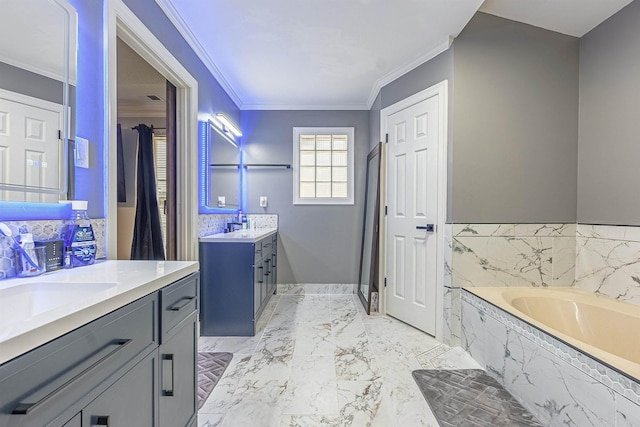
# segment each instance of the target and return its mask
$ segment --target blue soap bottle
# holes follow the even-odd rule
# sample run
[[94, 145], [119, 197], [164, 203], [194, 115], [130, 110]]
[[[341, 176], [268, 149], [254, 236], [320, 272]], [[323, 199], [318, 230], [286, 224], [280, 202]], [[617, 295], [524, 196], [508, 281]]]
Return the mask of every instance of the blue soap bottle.
[[[61, 233], [61, 237], [64, 241], [65, 250], [65, 267], [69, 268], [89, 265], [95, 263], [96, 245], [93, 229], [87, 213], [87, 201], [71, 201], [72, 213], [70, 219], [63, 228]], [[67, 258], [70, 262], [67, 266]]]

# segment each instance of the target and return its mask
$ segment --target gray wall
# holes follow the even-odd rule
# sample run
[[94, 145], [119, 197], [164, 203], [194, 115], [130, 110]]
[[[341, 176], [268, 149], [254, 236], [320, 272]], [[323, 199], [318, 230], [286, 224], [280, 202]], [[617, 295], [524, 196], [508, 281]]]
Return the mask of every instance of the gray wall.
[[[353, 125], [355, 133], [355, 204], [350, 206], [293, 206], [293, 190], [292, 169], [269, 169], [251, 168], [246, 171], [246, 198], [245, 205], [249, 213], [275, 213], [279, 215], [279, 264], [278, 283], [358, 283], [364, 202], [366, 159], [369, 149], [369, 130], [368, 111], [243, 111], [241, 124], [246, 163], [293, 163], [293, 127], [300, 126], [316, 127], [329, 126], [344, 127]], [[268, 207], [264, 209], [259, 207], [259, 196], [268, 196]]]
[[578, 80], [579, 39], [478, 12], [454, 42], [454, 80], [453, 163], [452, 220], [457, 223], [518, 223], [575, 222], [577, 209]]
[[[78, 12], [78, 70], [76, 100], [77, 108], [76, 135], [90, 139], [91, 149], [90, 168], [76, 170], [76, 194], [78, 198], [89, 200], [89, 215], [96, 218], [105, 216], [104, 195], [104, 172], [106, 165], [104, 145], [104, 118], [106, 103], [103, 88], [104, 53], [103, 16], [105, 0], [69, 0]], [[144, 24], [181, 63], [198, 82], [198, 106], [200, 114], [223, 112], [236, 122], [240, 122], [240, 111], [165, 15], [154, 0], [124, 0], [125, 4], [133, 11]], [[195, 140], [188, 143], [195, 144], [199, 143]]]
[[578, 221], [582, 223], [640, 225], [640, 101], [640, 2], [635, 1], [583, 37], [580, 44], [580, 131], [578, 173]]
[[451, 150], [453, 130], [453, 69], [454, 47], [451, 48], [381, 88], [369, 113], [371, 134], [370, 143], [371, 149], [378, 141], [383, 141], [384, 137], [380, 133], [380, 114], [381, 110], [423, 90], [447, 79], [449, 85], [448, 134], [448, 174], [447, 221], [451, 221], [452, 184], [452, 170], [451, 166], [452, 154]]

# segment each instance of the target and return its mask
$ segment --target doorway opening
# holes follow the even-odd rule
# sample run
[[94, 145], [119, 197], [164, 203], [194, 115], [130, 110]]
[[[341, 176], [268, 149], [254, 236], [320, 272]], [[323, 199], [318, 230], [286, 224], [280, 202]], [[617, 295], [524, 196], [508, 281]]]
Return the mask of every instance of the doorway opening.
[[[118, 259], [118, 246], [127, 246], [118, 244], [117, 151], [118, 93], [118, 39], [138, 55], [147, 65], [158, 73], [174, 89], [171, 95], [168, 90], [165, 100], [172, 97], [175, 107], [175, 119], [157, 127], [167, 127], [166, 133], [175, 133], [175, 174], [167, 173], [167, 193], [173, 186], [175, 197], [174, 211], [175, 223], [175, 253], [168, 259], [185, 260], [197, 260], [198, 219], [197, 214], [197, 170], [189, 165], [197, 164], [198, 149], [197, 144], [197, 82], [183, 66], [133, 13], [121, 0], [108, 0], [108, 18], [107, 23], [108, 45], [106, 62], [107, 68], [107, 102], [108, 108], [105, 114], [105, 131], [107, 143], [108, 172], [106, 197], [107, 213], [107, 233], [106, 240], [107, 258]], [[171, 251], [171, 232], [167, 236], [167, 254]], [[168, 204], [167, 221], [170, 217], [172, 204]], [[169, 182], [172, 176], [176, 176], [173, 184]], [[169, 162], [171, 156], [166, 156]]]
[[175, 115], [175, 97], [171, 96], [176, 88], [118, 37], [117, 42], [117, 78], [118, 96], [117, 100], [118, 144], [118, 180], [117, 237], [118, 241], [117, 258], [125, 260], [131, 259], [131, 246], [135, 229], [135, 222], [137, 194], [137, 156], [139, 140], [138, 126], [143, 124], [152, 128], [153, 158], [154, 162], [156, 195], [165, 260], [176, 260], [175, 241], [175, 155], [176, 149], [175, 132], [171, 131], [173, 121], [169, 118]]

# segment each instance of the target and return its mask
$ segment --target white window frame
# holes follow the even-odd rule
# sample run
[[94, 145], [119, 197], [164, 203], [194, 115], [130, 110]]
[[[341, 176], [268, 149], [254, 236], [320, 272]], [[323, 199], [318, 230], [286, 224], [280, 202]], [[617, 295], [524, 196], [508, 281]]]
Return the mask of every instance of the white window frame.
[[[354, 205], [354, 152], [355, 150], [354, 127], [293, 127], [293, 205]], [[316, 197], [310, 198], [304, 198], [300, 197], [300, 151], [299, 146], [300, 135], [310, 135], [308, 134], [323, 135], [347, 135], [347, 197], [333, 198], [335, 197], [325, 198]]]

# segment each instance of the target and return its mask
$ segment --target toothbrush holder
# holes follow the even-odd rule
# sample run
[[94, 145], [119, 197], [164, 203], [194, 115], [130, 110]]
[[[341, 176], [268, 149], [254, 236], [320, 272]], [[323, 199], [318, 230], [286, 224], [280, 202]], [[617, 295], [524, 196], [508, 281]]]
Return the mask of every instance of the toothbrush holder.
[[14, 249], [14, 257], [16, 276], [21, 277], [25, 277], [38, 276], [46, 271], [46, 255], [44, 246], [41, 246], [28, 249], [33, 263], [37, 264], [40, 269], [35, 268], [27, 259], [21, 250]]

